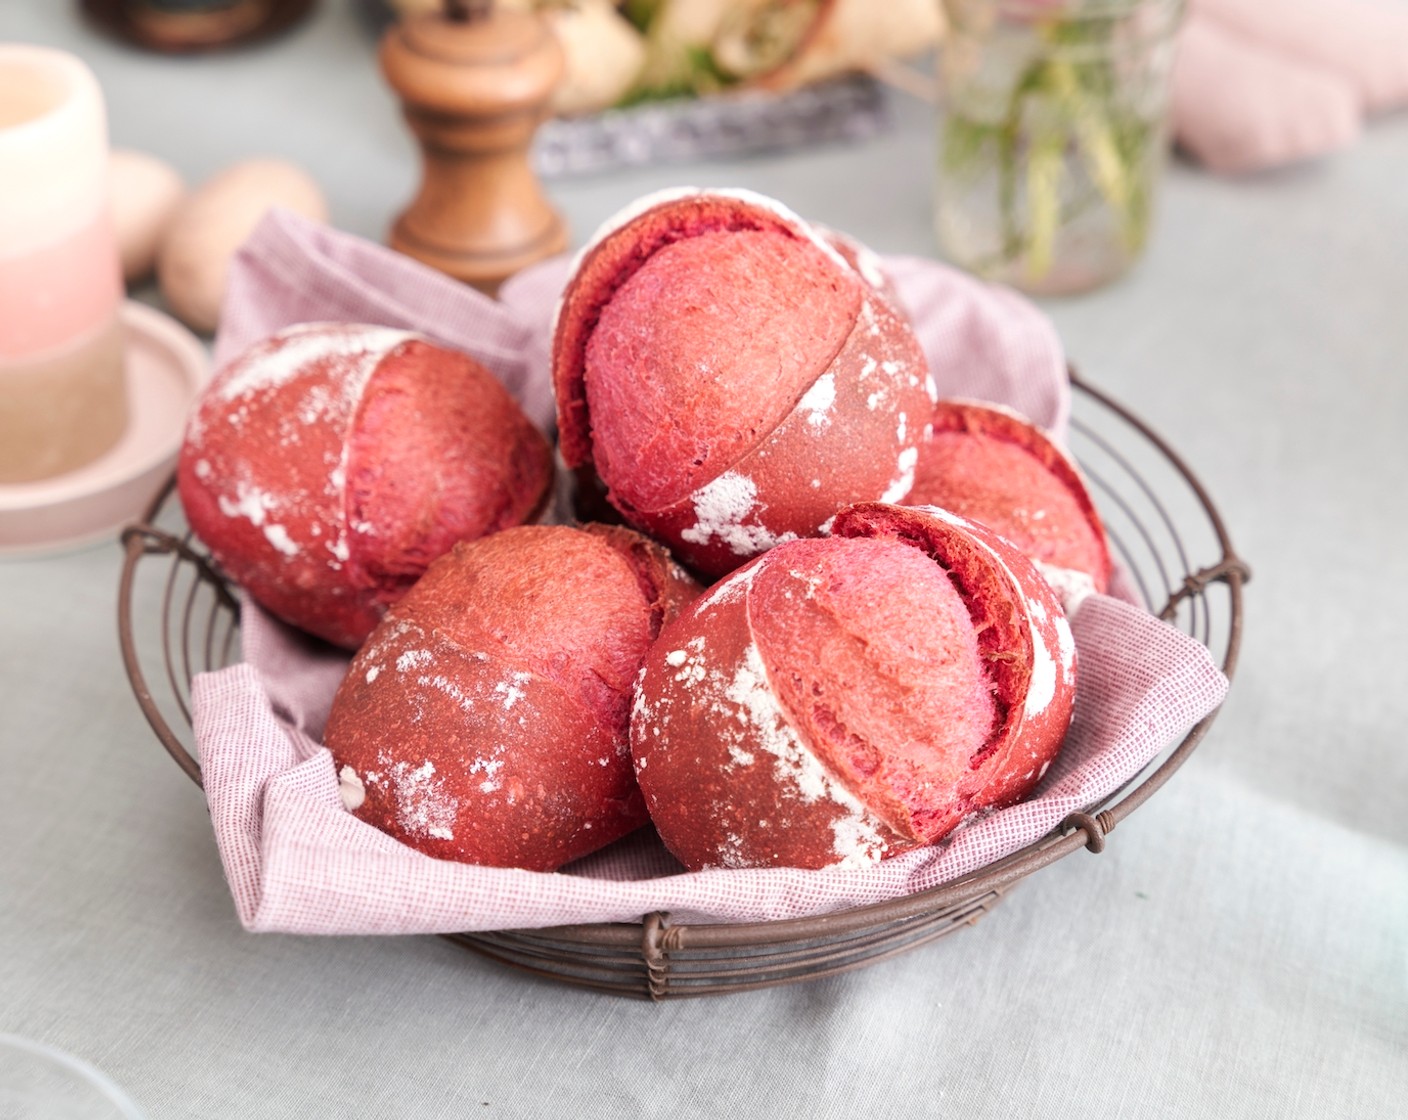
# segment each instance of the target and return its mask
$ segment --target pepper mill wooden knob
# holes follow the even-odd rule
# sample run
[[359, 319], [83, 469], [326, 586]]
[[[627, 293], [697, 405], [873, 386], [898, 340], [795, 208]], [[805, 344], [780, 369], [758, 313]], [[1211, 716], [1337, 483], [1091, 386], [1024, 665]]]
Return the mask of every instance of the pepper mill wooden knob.
[[549, 113], [549, 101], [564, 73], [564, 57], [554, 34], [542, 18], [527, 12], [496, 10], [491, 3], [461, 3], [447, 3], [444, 12], [411, 16], [387, 31], [380, 45], [380, 61], [384, 76], [403, 103], [404, 114], [422, 149], [423, 173], [418, 195], [391, 228], [391, 247], [493, 295], [503, 280], [535, 261], [564, 250], [567, 244], [566, 226], [546, 198], [530, 163], [529, 150], [537, 127]]

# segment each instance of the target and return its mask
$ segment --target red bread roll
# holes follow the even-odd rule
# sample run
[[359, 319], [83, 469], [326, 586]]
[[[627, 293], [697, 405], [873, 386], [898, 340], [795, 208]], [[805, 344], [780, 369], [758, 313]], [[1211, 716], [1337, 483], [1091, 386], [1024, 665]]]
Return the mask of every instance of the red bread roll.
[[342, 647], [355, 648], [433, 559], [456, 543], [534, 519], [546, 505], [553, 473], [550, 446], [496, 379], [473, 359], [404, 331], [348, 324], [310, 324], [287, 329], [258, 344], [220, 371], [202, 395], [189, 421], [178, 467], [179, 492], [190, 524], [225, 571], [272, 614]]
[[430, 856], [473, 863], [548, 871], [606, 845], [648, 819], [633, 777], [628, 742], [629, 698], [644, 652], [662, 626], [699, 590], [659, 546], [621, 527], [523, 526], [461, 545], [433, 563], [415, 587], [393, 608], [358, 653], [334, 699], [324, 738], [339, 770], [345, 803], [362, 819]]
[[663, 631], [646, 658], [630, 723], [637, 780], [664, 844], [688, 867], [860, 866], [939, 839], [972, 813], [1012, 803], [1029, 793], [1058, 751], [1072, 714], [1076, 652], [1069, 627], [1049, 585], [1017, 550], [990, 530], [942, 511], [870, 503], [843, 509], [829, 538], [783, 543], [717, 584]]
[[873, 289], [888, 300], [903, 315], [904, 309], [897, 288], [885, 270], [880, 256], [863, 243], [844, 233], [813, 222], [812, 227], [823, 240]]
[[605, 484], [609, 500], [627, 522], [668, 543], [687, 564], [708, 575], [720, 575], [779, 541], [814, 535], [843, 505], [861, 499], [901, 500], [907, 492], [935, 393], [922, 350], [900, 312], [808, 225], [775, 202], [748, 192], [685, 192], [647, 198], [614, 221], [583, 251], [560, 304], [552, 342], [561, 452], [569, 468], [591, 467]]
[[942, 400], [935, 406], [931, 434], [922, 445], [914, 485], [905, 503], [938, 506], [983, 523], [1020, 547], [1058, 588], [1070, 588], [1084, 576], [1093, 590], [1103, 593], [1108, 589], [1112, 563], [1104, 527], [1077, 466], [1041, 429], [1016, 412], [992, 404], [962, 400]]

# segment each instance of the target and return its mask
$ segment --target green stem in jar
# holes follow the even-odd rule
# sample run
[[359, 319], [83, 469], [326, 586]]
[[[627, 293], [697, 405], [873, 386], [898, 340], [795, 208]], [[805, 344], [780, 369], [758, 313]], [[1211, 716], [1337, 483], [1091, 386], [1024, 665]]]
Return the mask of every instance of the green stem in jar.
[[1130, 187], [1123, 229], [1124, 242], [1129, 250], [1136, 252], [1142, 249], [1147, 241], [1152, 217], [1152, 170], [1150, 163], [1153, 157], [1155, 145], [1161, 141], [1162, 135], [1157, 125], [1135, 114], [1126, 114], [1116, 123], [1115, 138], [1125, 166], [1131, 169], [1129, 180]]
[[1018, 187], [1023, 157], [1029, 145], [1029, 128], [1024, 126], [1029, 104], [1037, 101], [1043, 92], [1046, 81], [1046, 60], [1037, 60], [1027, 67], [1013, 87], [998, 135], [998, 177], [1002, 251], [1006, 261], [1016, 261], [1027, 252], [1030, 241], [1030, 231], [1024, 229], [1018, 210]]
[[1066, 136], [1058, 129], [1050, 129], [1033, 137], [1027, 154], [1026, 177], [1028, 230], [1025, 260], [1026, 271], [1032, 279], [1040, 279], [1049, 272], [1054, 262], [1055, 245], [1061, 222], [1060, 194], [1065, 167]]
[[942, 156], [945, 174], [960, 186], [978, 190], [985, 172], [993, 177], [996, 196], [996, 262], [988, 258], [986, 272], [1017, 264], [1031, 280], [1040, 280], [1058, 263], [1061, 230], [1081, 216], [1101, 207], [1126, 253], [1138, 252], [1147, 240], [1150, 217], [1152, 150], [1160, 135], [1159, 127], [1123, 101], [1130, 93], [1112, 42], [1117, 24], [1107, 19], [1053, 20], [1031, 28], [1043, 47], [1018, 73], [996, 115], [985, 113], [982, 100], [955, 95], [945, 122]]
[[1116, 217], [1122, 243], [1127, 251], [1138, 251], [1147, 239], [1149, 212], [1148, 155], [1156, 131], [1150, 123], [1121, 103], [1121, 89], [1112, 42], [1115, 24], [1105, 19], [1051, 23], [1043, 33], [1058, 54], [1052, 65], [1051, 86], [1071, 124], [1074, 144], [1091, 180]]
[[1115, 141], [1112, 124], [1113, 106], [1094, 101], [1085, 94], [1081, 71], [1092, 67], [1054, 60], [1050, 67], [1050, 87], [1062, 111], [1061, 116], [1070, 123], [1074, 142], [1094, 183], [1109, 205], [1123, 216], [1129, 208], [1129, 170]]

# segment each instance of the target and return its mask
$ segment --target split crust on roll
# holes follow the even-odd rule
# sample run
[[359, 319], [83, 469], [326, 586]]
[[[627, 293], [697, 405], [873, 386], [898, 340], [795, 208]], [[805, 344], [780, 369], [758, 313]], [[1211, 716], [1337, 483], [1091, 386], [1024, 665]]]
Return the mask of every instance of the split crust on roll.
[[708, 576], [719, 576], [779, 542], [817, 534], [844, 504], [866, 500], [899, 501], [907, 494], [936, 394], [921, 347], [900, 312], [821, 235], [777, 202], [746, 192], [686, 191], [644, 199], [610, 223], [581, 254], [558, 309], [552, 342], [561, 452], [569, 468], [593, 470], [606, 486], [607, 498], [628, 523], [666, 542], [687, 565]]
[[719, 583], [665, 630], [647, 655], [630, 724], [637, 780], [664, 843], [688, 867], [856, 867], [938, 840], [972, 814], [1011, 804], [1030, 792], [1060, 748], [1072, 711], [1076, 665], [1072, 635], [1050, 586], [1015, 548], [991, 531], [941, 510], [864, 504], [841, 511], [831, 538], [782, 544]]

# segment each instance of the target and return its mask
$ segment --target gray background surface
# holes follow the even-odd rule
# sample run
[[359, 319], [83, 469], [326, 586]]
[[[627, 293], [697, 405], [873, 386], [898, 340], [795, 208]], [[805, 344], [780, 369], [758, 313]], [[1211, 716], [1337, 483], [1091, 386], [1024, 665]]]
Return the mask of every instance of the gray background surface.
[[[1095, 295], [1045, 304], [1085, 374], [1156, 424], [1206, 482], [1252, 567], [1242, 665], [1221, 717], [1190, 763], [1095, 856], [1080, 852], [1024, 882], [980, 926], [885, 964], [806, 986], [655, 1006], [571, 989], [506, 971], [436, 939], [325, 939], [245, 935], [234, 919], [201, 798], [153, 740], [123, 677], [115, 636], [116, 542], [53, 558], [0, 561], [0, 1028], [43, 1039], [92, 1060], [130, 1090], [152, 1117], [465, 1116], [1100, 1116], [1371, 1117], [1404, 1115], [1408, 1092], [1408, 662], [1403, 636], [1408, 617], [1408, 117], [1376, 121], [1356, 149], [1310, 167], [1235, 182], [1173, 166], [1152, 251], [1128, 279]], [[71, 48], [94, 67], [108, 96], [113, 142], [164, 156], [194, 181], [248, 155], [279, 154], [307, 166], [326, 188], [336, 226], [379, 238], [416, 183], [415, 153], [373, 65], [371, 40], [348, 3], [329, 0], [295, 34], [259, 50], [195, 60], [160, 60], [95, 36], [66, 2], [0, 0], [0, 37]], [[931, 111], [899, 99], [895, 130], [863, 144], [552, 184], [578, 242], [601, 220], [641, 192], [682, 182], [753, 187], [887, 251], [931, 255]]]

